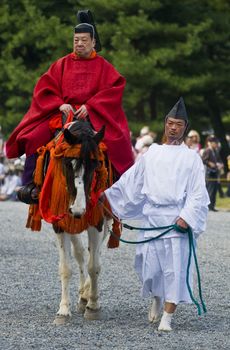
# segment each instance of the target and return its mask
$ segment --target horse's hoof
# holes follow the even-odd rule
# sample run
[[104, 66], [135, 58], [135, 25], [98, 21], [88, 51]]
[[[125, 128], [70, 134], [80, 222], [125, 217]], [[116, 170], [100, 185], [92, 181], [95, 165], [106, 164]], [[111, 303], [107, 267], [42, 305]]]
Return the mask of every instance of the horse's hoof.
[[76, 309], [77, 313], [84, 314], [86, 309], [87, 301], [88, 300], [84, 299], [81, 298], [78, 303]]
[[102, 314], [101, 309], [96, 309], [96, 310], [88, 308], [89, 307], [86, 307], [84, 315], [84, 318], [88, 320], [101, 320], [102, 318]]
[[71, 316], [57, 315], [56, 314], [55, 320], [54, 318], [53, 324], [57, 326], [59, 325], [63, 325], [67, 323], [68, 321], [69, 323], [70, 317]]

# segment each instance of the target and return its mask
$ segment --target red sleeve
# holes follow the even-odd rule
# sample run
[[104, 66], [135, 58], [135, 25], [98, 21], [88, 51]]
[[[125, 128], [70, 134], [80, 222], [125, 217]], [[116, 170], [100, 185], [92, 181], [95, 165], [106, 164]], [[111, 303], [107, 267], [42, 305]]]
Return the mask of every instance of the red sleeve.
[[124, 77], [123, 77], [116, 71], [112, 65], [110, 65], [106, 60], [104, 66], [102, 73], [99, 85], [99, 91], [93, 97], [88, 100], [86, 105], [90, 117], [92, 113], [92, 122], [96, 128], [100, 128], [104, 124], [106, 124], [107, 132], [113, 131], [113, 134], [116, 133], [120, 134], [120, 129], [127, 127], [126, 117], [122, 108], [122, 97], [126, 82]]
[[59, 110], [60, 105], [64, 103], [61, 92], [61, 83], [64, 59], [62, 58], [52, 64], [47, 72], [41, 76], [34, 89], [31, 105], [28, 111], [10, 136], [6, 144], [6, 153], [8, 158], [16, 158], [24, 153], [28, 153], [26, 149], [26, 142], [29, 138], [28, 135], [33, 132], [34, 134], [34, 129], [38, 127], [42, 129], [41, 138], [38, 147], [41, 145], [41, 141], [44, 144], [48, 142], [50, 137], [50, 132], [48, 128], [48, 121], [52, 115], [56, 114]]
[[106, 126], [105, 133], [105, 142], [108, 148], [108, 152], [110, 159], [118, 172], [121, 174], [133, 164], [133, 156], [130, 138], [130, 133], [126, 117], [122, 107], [122, 99], [126, 81], [124, 77], [119, 74], [111, 64], [104, 60], [104, 65], [101, 76], [99, 86], [100, 84], [99, 91], [94, 96], [87, 101], [86, 106], [89, 114], [90, 120], [97, 132], [104, 124]]
[[33, 117], [37, 116], [43, 116], [49, 114], [49, 115], [54, 112], [58, 110], [59, 108], [64, 102], [62, 98], [61, 88], [62, 68], [62, 58], [53, 64], [52, 64], [48, 71], [44, 74], [41, 77], [37, 83], [34, 90], [32, 102], [30, 108], [28, 112], [22, 120]]

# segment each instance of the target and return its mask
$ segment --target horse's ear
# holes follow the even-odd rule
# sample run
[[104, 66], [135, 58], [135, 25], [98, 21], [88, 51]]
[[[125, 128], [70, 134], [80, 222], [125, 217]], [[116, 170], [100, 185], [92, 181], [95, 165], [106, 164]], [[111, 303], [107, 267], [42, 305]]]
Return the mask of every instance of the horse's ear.
[[103, 125], [101, 129], [94, 135], [94, 140], [98, 145], [100, 141], [101, 142], [104, 137], [105, 131], [105, 125]]
[[67, 127], [65, 130], [64, 128], [64, 137], [68, 144], [69, 143], [70, 145], [74, 144], [75, 137], [74, 139], [74, 137], [71, 133]]

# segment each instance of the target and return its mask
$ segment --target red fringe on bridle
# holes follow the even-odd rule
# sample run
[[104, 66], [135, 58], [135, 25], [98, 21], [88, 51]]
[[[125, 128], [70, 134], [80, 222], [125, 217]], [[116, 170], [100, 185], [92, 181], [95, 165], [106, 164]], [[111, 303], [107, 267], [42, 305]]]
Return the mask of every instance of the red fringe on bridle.
[[[111, 164], [110, 161], [108, 170], [105, 163], [106, 157], [106, 147], [104, 143], [99, 144], [98, 150], [96, 158], [99, 162], [100, 166], [96, 168], [93, 175], [93, 179], [90, 192], [90, 199], [87, 205], [86, 213], [79, 219], [73, 217], [69, 212], [69, 206], [71, 199], [67, 189], [66, 179], [62, 170], [62, 161], [63, 157], [78, 158], [80, 155], [81, 145], [71, 145], [62, 141], [62, 137], [57, 144], [55, 139], [46, 145], [38, 149], [38, 156], [34, 178], [34, 182], [41, 190], [39, 197], [39, 205], [31, 205], [29, 209], [29, 213], [26, 227], [34, 231], [40, 231], [42, 219], [54, 225], [55, 231], [66, 232], [72, 234], [77, 234], [85, 230], [90, 226], [100, 228], [105, 216], [108, 217], [108, 211], [111, 211], [109, 203], [105, 201], [105, 211], [98, 201], [100, 194], [107, 188], [111, 186], [113, 177]], [[113, 231], [117, 236], [121, 236], [120, 223], [115, 219], [113, 219]], [[50, 159], [48, 169], [44, 179], [44, 165], [46, 152], [50, 152]], [[119, 241], [110, 236], [108, 244], [108, 248], [114, 248], [119, 246]], [[92, 159], [96, 157], [92, 155]]]

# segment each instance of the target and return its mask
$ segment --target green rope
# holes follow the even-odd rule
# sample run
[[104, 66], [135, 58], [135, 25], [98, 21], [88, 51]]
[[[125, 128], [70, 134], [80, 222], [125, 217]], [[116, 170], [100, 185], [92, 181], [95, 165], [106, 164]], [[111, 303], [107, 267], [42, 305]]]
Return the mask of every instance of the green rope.
[[195, 250], [193, 237], [192, 232], [192, 230], [190, 235], [191, 237], [192, 248], [194, 259], [195, 262], [197, 275], [198, 281], [199, 295], [203, 310], [204, 314], [205, 312], [206, 314], [207, 310], [206, 306], [203, 300], [201, 284], [201, 280], [198, 264], [198, 262]]
[[202, 307], [204, 313], [208, 312], [207, 311], [202, 295], [201, 280], [196, 253], [194, 245], [193, 234], [191, 228], [189, 227], [185, 229], [177, 225], [177, 224], [159, 227], [154, 227], [146, 228], [131, 226], [127, 224], [123, 224], [123, 228], [124, 227], [131, 230], [154, 231], [163, 229], [165, 231], [155, 237], [151, 237], [151, 238], [139, 241], [133, 241], [125, 240], [118, 236], [111, 230], [109, 230], [110, 234], [115, 238], [120, 241], [124, 243], [131, 244], [141, 244], [149, 242], [158, 239], [173, 230], [183, 233], [188, 233], [189, 243], [189, 254], [187, 267], [186, 278], [186, 282], [190, 297], [193, 302], [197, 307], [198, 315], [201, 315], [202, 311], [201, 312], [201, 307], [198, 301], [194, 298], [189, 282], [189, 273], [191, 262], [191, 257], [193, 253], [195, 263], [197, 276], [199, 295], [200, 300]]

